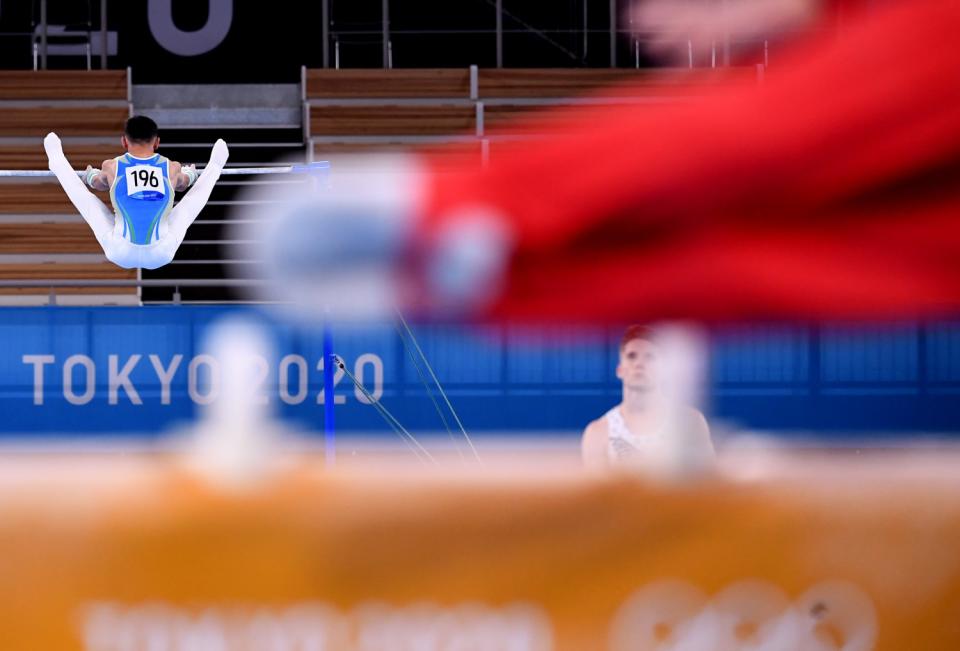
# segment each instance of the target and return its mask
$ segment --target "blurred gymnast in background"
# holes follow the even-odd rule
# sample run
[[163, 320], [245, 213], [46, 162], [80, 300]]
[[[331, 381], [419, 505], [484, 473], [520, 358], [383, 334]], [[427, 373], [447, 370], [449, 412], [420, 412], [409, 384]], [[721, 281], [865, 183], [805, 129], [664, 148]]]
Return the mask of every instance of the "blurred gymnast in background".
[[713, 458], [714, 452], [708, 425], [702, 413], [694, 407], [665, 394], [662, 375], [664, 359], [654, 330], [636, 324], [627, 328], [620, 342], [616, 374], [622, 383], [622, 401], [602, 416], [588, 425], [582, 437], [582, 453], [585, 466], [592, 471], [618, 467], [631, 467], [639, 469], [655, 469], [674, 464], [669, 457], [675, 454], [683, 455], [684, 466], [701, 466]]

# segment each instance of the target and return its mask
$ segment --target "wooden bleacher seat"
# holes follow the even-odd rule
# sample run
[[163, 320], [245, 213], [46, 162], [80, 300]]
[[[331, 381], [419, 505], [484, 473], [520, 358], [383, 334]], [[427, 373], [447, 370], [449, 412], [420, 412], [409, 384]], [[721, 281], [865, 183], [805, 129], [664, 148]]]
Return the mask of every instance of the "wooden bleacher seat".
[[383, 98], [457, 98], [468, 99], [470, 95], [470, 74], [467, 68], [449, 69], [392, 69], [306, 70], [306, 99], [360, 99]]
[[[484, 126], [487, 135], [528, 133], [532, 135], [546, 134], [563, 127], [569, 116], [576, 118], [576, 114], [564, 110], [585, 103], [636, 103], [639, 111], [644, 106], [693, 100], [704, 87], [724, 81], [736, 80], [746, 83], [756, 83], [755, 72], [750, 69], [717, 69], [626, 70], [618, 69], [583, 69], [527, 70], [521, 69], [481, 70], [479, 74], [480, 100], [483, 104]], [[535, 114], [536, 122], [532, 125], [525, 119]]]
[[[47, 161], [41, 138], [52, 130], [62, 136], [65, 153], [78, 170], [88, 165], [99, 166], [104, 160], [120, 153], [119, 137], [129, 113], [127, 71], [0, 71], [0, 139], [0, 165], [1, 169], [46, 169]], [[137, 278], [137, 271], [122, 269], [107, 261], [90, 229], [78, 214], [54, 179], [35, 180], [7, 179], [0, 182], [0, 280], [128, 280]], [[139, 304], [139, 294], [136, 287], [56, 287], [53, 291], [65, 304]], [[39, 304], [49, 301], [50, 287], [0, 288], [0, 304]]]
[[[5, 182], [0, 187], [0, 280], [38, 279], [77, 280], [101, 279], [124, 280], [137, 278], [136, 271], [122, 269], [107, 261], [89, 227], [76, 212], [57, 183], [14, 183]], [[136, 287], [58, 287], [53, 290], [57, 296], [68, 296], [60, 302], [74, 304], [140, 304]], [[50, 288], [32, 287], [28, 288], [0, 288], [0, 304], [43, 304], [49, 300]]]
[[[477, 133], [477, 107], [473, 102], [445, 103], [440, 98], [468, 98], [470, 93], [470, 69], [440, 70], [308, 70], [305, 74], [310, 133], [315, 155], [323, 157], [346, 152], [418, 150], [417, 137], [470, 136]], [[707, 84], [734, 79], [756, 84], [755, 70], [749, 69], [681, 69], [664, 70], [606, 69], [479, 69], [477, 75], [479, 101], [483, 103], [483, 135], [547, 135], [563, 125], [569, 114], [562, 108], [585, 102], [638, 102], [679, 100]], [[537, 123], [531, 125], [524, 118], [538, 111]]]
[[[40, 280], [82, 279], [87, 280], [95, 280], [136, 279], [136, 270], [130, 269], [123, 269], [109, 262], [104, 261], [91, 263], [66, 263], [58, 262], [27, 264], [0, 264], [0, 279], [6, 280], [11, 279], [32, 278]], [[90, 290], [85, 293], [123, 293], [130, 292], [129, 288], [96, 287], [98, 288], [65, 288], [63, 290], [72, 289], [78, 292], [82, 290]], [[35, 293], [36, 289], [3, 288], [12, 291], [17, 291], [25, 293]]]
[[657, 69], [653, 70], [576, 68], [578, 69], [480, 69], [478, 77], [479, 99], [512, 98], [562, 99], [600, 91], [608, 87], [620, 84], [610, 95], [624, 97], [645, 97], [669, 94], [694, 86], [742, 78], [755, 82], [754, 71], [742, 68], [695, 69]]
[[475, 107], [471, 105], [384, 105], [372, 106], [352, 106], [332, 105], [310, 106], [310, 132], [312, 136], [389, 136], [408, 135], [412, 136], [433, 135], [469, 135], [475, 128]]
[[[86, 263], [64, 262], [52, 260], [48, 262], [24, 263], [0, 263], [0, 280], [18, 280], [27, 278], [37, 280], [135, 280], [138, 276], [136, 270], [122, 269], [107, 261]], [[77, 297], [88, 297], [95, 304], [113, 303], [126, 304], [135, 304], [139, 303], [136, 288], [130, 287], [57, 287], [53, 289], [57, 296], [65, 295]], [[36, 287], [22, 288], [0, 287], [0, 296], [9, 298], [0, 298], [0, 304], [36, 304], [46, 302], [50, 294], [50, 288]], [[88, 302], [82, 298], [74, 298], [65, 302], [73, 304], [83, 304]]]
[[0, 214], [77, 214], [75, 209], [57, 182], [29, 183], [16, 183], [8, 180], [0, 183]]
[[457, 165], [479, 165], [481, 161], [481, 144], [479, 140], [453, 143], [416, 143], [392, 141], [388, 138], [366, 142], [324, 140], [313, 143], [314, 160], [329, 160], [335, 168], [344, 157], [364, 154], [407, 153], [428, 156], [433, 164], [441, 168]]
[[96, 101], [103, 100], [127, 102], [128, 83], [126, 70], [87, 71], [0, 71], [0, 98], [7, 100], [53, 100]]
[[569, 97], [592, 91], [605, 85], [637, 79], [638, 74], [635, 70], [623, 69], [492, 69], [484, 68], [479, 70], [478, 82], [480, 99], [495, 98], [558, 98]]
[[[363, 153], [396, 152], [410, 151], [434, 154], [443, 161], [479, 160], [479, 142], [451, 147], [440, 143], [416, 142], [421, 138], [432, 139], [472, 137], [476, 132], [476, 107], [470, 100], [470, 70], [466, 68], [451, 69], [333, 70], [309, 70], [305, 72], [306, 94], [309, 110], [309, 130], [315, 157], [335, 160], [340, 156]], [[406, 102], [411, 99], [423, 100], [414, 104]]]
[[[32, 170], [47, 169], [48, 161], [42, 145], [42, 141], [38, 139], [35, 144], [0, 144], [0, 169], [15, 170], [19, 169]], [[64, 140], [63, 145], [65, 154], [72, 164], [78, 169], [84, 169], [88, 164], [98, 168], [104, 160], [114, 157], [122, 153], [118, 135], [116, 143], [93, 144]]]
[[571, 105], [554, 105], [548, 108], [535, 105], [492, 104], [483, 106], [485, 133], [489, 135], [495, 135], [499, 133], [523, 133], [530, 129], [527, 119], [535, 118], [536, 135], [540, 135], [561, 127], [568, 119], [568, 112], [563, 110]]
[[431, 151], [443, 151], [450, 148], [471, 149], [479, 150], [479, 141], [475, 141], [460, 143], [413, 143], [386, 138], [362, 142], [330, 140], [321, 140], [314, 143], [314, 160], [326, 160], [330, 156], [347, 155], [386, 152], [399, 152], [412, 150]]
[[107, 106], [91, 108], [84, 108], [57, 106], [16, 107], [0, 106], [0, 137], [42, 137], [52, 131], [63, 137], [103, 137], [114, 136], [118, 138], [122, 132], [124, 123], [129, 115], [127, 106]]
[[67, 222], [17, 223], [0, 223], [0, 255], [45, 254], [101, 254], [102, 250], [88, 225], [78, 216], [75, 221]]
[[[37, 183], [15, 184], [5, 183], [0, 186], [0, 279], [7, 280], [65, 279], [74, 280], [102, 279], [123, 280], [137, 278], [136, 271], [121, 269], [106, 260], [91, 230], [74, 209], [57, 183]], [[139, 304], [139, 295], [135, 287], [59, 287], [54, 289], [59, 302], [73, 304]], [[0, 304], [43, 304], [49, 301], [50, 287], [0, 288]]]

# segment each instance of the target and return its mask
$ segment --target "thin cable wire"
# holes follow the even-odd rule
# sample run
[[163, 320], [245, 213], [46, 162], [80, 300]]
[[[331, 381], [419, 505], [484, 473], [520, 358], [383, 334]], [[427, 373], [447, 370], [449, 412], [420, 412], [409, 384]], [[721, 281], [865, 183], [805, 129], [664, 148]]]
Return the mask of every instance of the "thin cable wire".
[[462, 451], [444, 414], [431, 389], [420, 365], [412, 350], [402, 329], [399, 323], [394, 323], [405, 351], [416, 369], [421, 382], [437, 413], [443, 424], [454, 447], [458, 454], [462, 463], [466, 461], [463, 455]]
[[464, 438], [467, 442], [477, 462], [482, 465], [482, 461], [472, 441], [434, 371], [418, 343], [416, 338], [400, 311], [397, 309], [397, 315], [399, 320], [410, 338], [411, 342], [415, 348], [434, 382], [439, 392], [460, 430]]
[[377, 410], [400, 435], [410, 442], [432, 462], [437, 465], [435, 458], [417, 441], [417, 439], [404, 428], [400, 423], [357, 379], [347, 368], [345, 364], [339, 356], [333, 355], [334, 360], [337, 365], [361, 392], [364, 396]]
[[[549, 37], [547, 31], [561, 31], [559, 30], [541, 30], [528, 23], [511, 12], [501, 7], [503, 15], [513, 20], [530, 32], [542, 39], [562, 52], [575, 61], [582, 61], [581, 57], [565, 47], [555, 40]], [[496, 0], [483, 0], [490, 6], [496, 7]], [[577, 33], [573, 30], [563, 30], [565, 31]], [[511, 30], [501, 30], [504, 31], [513, 31]]]
[[[426, 464], [426, 462], [421, 453], [411, 441], [412, 437], [386, 409], [378, 401], [371, 401], [370, 403], [378, 413], [401, 439], [414, 455], [420, 462]], [[355, 380], [355, 386], [359, 386]], [[364, 386], [359, 388], [363, 390]]]
[[427, 461], [415, 445], [411, 441], [405, 433], [404, 428], [396, 423], [389, 412], [387, 412], [383, 406], [374, 402], [372, 405], [377, 412], [388, 424], [404, 443], [406, 446], [422, 464], [427, 465]]

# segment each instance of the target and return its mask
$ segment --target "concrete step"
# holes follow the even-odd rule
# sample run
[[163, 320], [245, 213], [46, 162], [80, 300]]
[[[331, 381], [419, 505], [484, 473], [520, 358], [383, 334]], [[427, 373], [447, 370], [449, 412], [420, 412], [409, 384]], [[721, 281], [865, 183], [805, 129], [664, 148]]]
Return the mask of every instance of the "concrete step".
[[302, 100], [301, 88], [299, 84], [133, 84], [132, 89], [133, 102], [136, 107], [146, 109], [184, 109], [204, 107], [225, 108], [291, 108], [300, 107]]

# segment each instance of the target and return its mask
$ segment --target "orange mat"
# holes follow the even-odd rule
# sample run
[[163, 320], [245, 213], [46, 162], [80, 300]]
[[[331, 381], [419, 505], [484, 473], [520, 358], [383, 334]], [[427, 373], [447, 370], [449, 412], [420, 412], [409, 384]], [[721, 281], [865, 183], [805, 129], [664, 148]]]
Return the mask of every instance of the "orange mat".
[[[437, 470], [386, 463], [324, 471], [321, 459], [297, 457], [256, 488], [222, 491], [204, 483], [170, 456], [144, 455], [66, 457], [9, 454], [0, 458], [0, 623], [4, 650], [71, 649], [122, 650], [266, 649], [574, 651], [671, 648], [674, 643], [707, 640], [685, 648], [807, 649], [960, 649], [960, 474], [959, 455], [890, 453], [866, 458], [728, 458], [717, 476], [692, 483], [656, 485], [630, 478], [599, 479], [575, 476], [567, 465], [514, 458], [509, 469]], [[779, 642], [809, 638], [825, 646], [784, 646]]]

